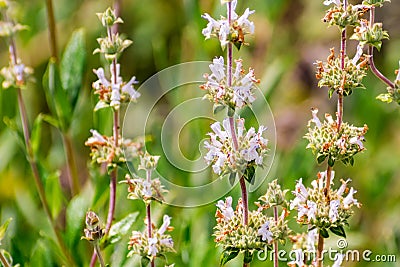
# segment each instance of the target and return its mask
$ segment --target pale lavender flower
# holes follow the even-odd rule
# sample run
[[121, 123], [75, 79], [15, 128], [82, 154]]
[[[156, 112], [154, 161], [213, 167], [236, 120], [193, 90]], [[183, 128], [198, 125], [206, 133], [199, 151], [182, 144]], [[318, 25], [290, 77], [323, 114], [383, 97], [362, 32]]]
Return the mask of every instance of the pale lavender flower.
[[359, 43], [357, 47], [357, 51], [353, 59], [352, 58], [352, 63], [353, 65], [357, 65], [357, 63], [360, 59], [363, 54], [363, 49], [364, 45], [360, 43]]
[[161, 235], [163, 235], [168, 228], [170, 224], [171, 219], [172, 218], [167, 215], [164, 215], [163, 218], [163, 223], [161, 227], [159, 228], [158, 233]]
[[329, 217], [332, 223], [336, 222], [338, 218], [339, 214], [338, 215], [338, 210], [340, 206], [340, 200], [333, 200], [330, 202]]
[[270, 222], [268, 221], [262, 225], [258, 231], [258, 235], [261, 236], [262, 241], [267, 241], [267, 243], [269, 243], [273, 240], [272, 233], [270, 230], [269, 226]]
[[288, 263], [289, 266], [293, 266], [303, 267], [304, 265], [304, 254], [302, 249], [298, 249], [294, 250], [290, 253], [292, 256], [294, 252], [295, 260]]
[[148, 255], [154, 257], [157, 255], [158, 251], [157, 246], [157, 241], [158, 243], [157, 237], [151, 237], [153, 238], [148, 238], [148, 244], [149, 246], [148, 251]]
[[341, 267], [342, 261], [343, 263], [344, 255], [345, 254], [338, 253], [337, 255], [336, 253], [335, 260], [335, 261], [333, 265], [331, 266], [334, 267]]
[[234, 215], [234, 211], [232, 207], [232, 196], [231, 198], [230, 196], [226, 198], [225, 202], [221, 200], [218, 201], [216, 205], [220, 210], [225, 221], [229, 221]]
[[315, 251], [315, 246], [317, 241], [318, 235], [318, 229], [316, 228], [314, 229], [309, 231], [307, 235], [306, 244], [307, 251], [310, 252]]
[[346, 209], [350, 208], [350, 205], [356, 205], [358, 207], [360, 205], [357, 200], [353, 196], [357, 191], [352, 187], [351, 187], [349, 192], [347, 196], [345, 197], [343, 201], [344, 207]]
[[341, 5], [341, 1], [339, 0], [326, 0], [322, 3], [327, 6], [333, 4], [339, 6]]
[[321, 128], [321, 123], [317, 115], [318, 114], [318, 110], [317, 108], [313, 108], [311, 109], [312, 113], [312, 118], [313, 116], [312, 122], [314, 122], [318, 128]]

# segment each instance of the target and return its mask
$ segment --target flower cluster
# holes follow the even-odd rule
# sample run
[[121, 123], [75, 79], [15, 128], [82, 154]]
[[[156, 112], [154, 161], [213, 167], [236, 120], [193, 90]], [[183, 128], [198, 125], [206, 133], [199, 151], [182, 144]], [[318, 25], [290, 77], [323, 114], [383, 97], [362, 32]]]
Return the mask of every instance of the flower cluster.
[[[328, 229], [340, 236], [345, 237], [344, 226], [348, 225], [348, 219], [353, 213], [352, 206], [360, 207], [360, 203], [354, 198], [354, 194], [357, 192], [352, 186], [349, 190], [348, 185], [350, 179], [346, 181], [341, 180], [342, 184], [337, 190], [329, 189], [329, 192], [326, 191], [326, 181], [327, 171], [318, 173], [317, 179], [312, 181], [312, 188], [306, 188], [303, 184], [302, 179], [299, 179], [294, 190], [292, 192], [295, 197], [290, 203], [290, 209], [294, 209], [298, 211], [297, 221], [301, 224], [307, 225], [312, 228], [318, 228], [323, 237], [327, 238], [329, 236]], [[334, 172], [331, 170], [330, 181], [333, 185]]]
[[[135, 101], [140, 97], [140, 93], [139, 93], [134, 89], [133, 84], [138, 83], [135, 76], [131, 78], [129, 82], [125, 83], [119, 75], [120, 71], [120, 64], [116, 64], [116, 71], [114, 71], [114, 64], [110, 64], [110, 69], [111, 77], [110, 81], [105, 78], [105, 73], [103, 67], [93, 71], [99, 79], [95, 82], [94, 82], [92, 86], [95, 90], [95, 94], [99, 95], [99, 101], [96, 106], [95, 111], [102, 108], [111, 107], [115, 109], [119, 109], [121, 103]], [[118, 74], [114, 77], [114, 73]]]
[[3, 77], [2, 88], [6, 89], [12, 87], [24, 87], [26, 83], [26, 81], [31, 80], [33, 80], [33, 69], [24, 65], [21, 61], [19, 58], [16, 65], [11, 60], [9, 66], [5, 67], [3, 67], [0, 71], [0, 75]]
[[222, 124], [222, 128], [220, 122], [216, 122], [210, 126], [213, 131], [208, 134], [210, 137], [210, 142], [206, 141], [205, 146], [208, 150], [205, 159], [208, 164], [212, 164], [213, 171], [218, 175], [222, 175], [230, 173], [237, 173], [242, 174], [249, 165], [257, 165], [261, 166], [263, 163], [263, 158], [267, 152], [267, 148], [268, 140], [263, 137], [264, 126], [260, 126], [257, 132], [252, 126], [247, 132], [244, 126], [244, 119], [240, 118], [236, 120], [237, 123], [235, 132], [235, 136], [238, 146], [235, 150], [233, 137], [230, 129], [229, 118], [225, 118]]
[[202, 17], [208, 21], [207, 27], [202, 30], [202, 34], [208, 39], [212, 37], [217, 37], [219, 40], [223, 48], [230, 42], [234, 43], [239, 49], [242, 44], [245, 44], [244, 37], [247, 34], [254, 34], [254, 23], [248, 20], [249, 16], [254, 13], [254, 11], [250, 11], [248, 7], [243, 14], [239, 17], [235, 11], [237, 3], [237, 0], [233, 0], [231, 3], [232, 13], [231, 21], [227, 18], [221, 17], [221, 20], [216, 20], [206, 13]]
[[159, 229], [155, 228], [152, 224], [152, 235], [150, 238], [147, 232], [133, 231], [129, 242], [128, 248], [130, 251], [127, 256], [130, 257], [134, 254], [140, 255], [142, 257], [151, 260], [158, 256], [164, 256], [165, 253], [170, 252], [174, 252], [173, 247], [174, 243], [171, 236], [167, 232], [173, 231], [173, 227], [170, 226], [171, 217], [164, 215], [163, 219], [163, 223]]
[[266, 246], [271, 245], [274, 240], [284, 241], [290, 231], [287, 225], [287, 221], [285, 219], [287, 215], [285, 210], [276, 222], [273, 217], [269, 217], [261, 212], [266, 208], [261, 207], [256, 210], [249, 212], [248, 222], [247, 226], [243, 224], [243, 206], [242, 201], [240, 198], [235, 210], [232, 208], [232, 197], [226, 197], [225, 202], [221, 200], [218, 201], [216, 215], [217, 224], [214, 228], [215, 241], [217, 245], [222, 247], [224, 251], [231, 253], [248, 253], [252, 254], [256, 251], [264, 250]]
[[243, 69], [241, 60], [236, 60], [236, 68], [232, 75], [231, 85], [229, 86], [227, 79], [227, 74], [224, 62], [224, 58], [222, 56], [213, 60], [213, 64], [209, 65], [212, 74], [205, 74], [204, 77], [208, 81], [199, 87], [207, 91], [207, 94], [203, 97], [214, 103], [214, 108], [223, 107], [228, 107], [233, 110], [249, 105], [255, 100], [253, 91], [256, 85], [259, 81], [254, 74], [254, 70], [250, 68], [248, 73], [246, 74]]
[[138, 177], [131, 179], [130, 175], [126, 175], [126, 180], [121, 182], [128, 184], [128, 199], [133, 199], [131, 200], [139, 199], [143, 200], [148, 205], [150, 201], [155, 200], [161, 202], [165, 201], [164, 200], [163, 194], [167, 192], [164, 188], [159, 179], [151, 179], [151, 181], [146, 181], [148, 180]]
[[368, 7], [361, 5], [353, 5], [349, 4], [346, 9], [342, 4], [340, 0], [326, 0], [323, 4], [328, 5], [334, 4], [334, 6], [329, 9], [324, 16], [323, 21], [327, 23], [331, 26], [335, 25], [339, 27], [340, 29], [344, 29], [346, 26], [350, 26], [355, 27], [359, 25], [359, 20], [364, 14], [368, 9]]
[[400, 104], [400, 61], [399, 63], [399, 69], [395, 71], [396, 75], [396, 78], [394, 82], [394, 88], [390, 87], [387, 88], [387, 93], [385, 93], [381, 94], [376, 97], [377, 99], [383, 102], [390, 103], [394, 101], [399, 104]]
[[329, 96], [330, 98], [335, 91], [344, 95], [347, 96], [351, 94], [353, 89], [358, 88], [365, 88], [362, 82], [367, 73], [367, 67], [368, 59], [362, 56], [362, 46], [360, 46], [354, 58], [350, 59], [347, 57], [344, 58], [344, 67], [342, 70], [342, 61], [339, 57], [335, 58], [334, 50], [332, 47], [330, 56], [327, 58], [327, 62], [317, 61], [315, 63], [317, 67], [316, 78], [320, 80], [318, 84], [319, 87], [327, 86], [329, 89]]
[[286, 193], [290, 190], [282, 190], [276, 179], [271, 182], [270, 182], [267, 190], [265, 194], [258, 199], [263, 202], [266, 208], [278, 206], [287, 207], [287, 202], [285, 198]]
[[383, 24], [381, 23], [374, 23], [371, 28], [368, 21], [364, 19], [360, 19], [360, 26], [357, 26], [351, 39], [357, 40], [362, 45], [369, 45], [373, 46], [378, 49], [378, 52], [381, 48], [382, 44], [382, 40], [387, 39], [389, 39], [389, 35], [387, 31], [383, 30]]
[[318, 109], [312, 109], [313, 119], [310, 120], [308, 124], [308, 132], [304, 137], [310, 142], [307, 146], [316, 156], [318, 163], [322, 163], [326, 159], [328, 159], [328, 165], [333, 166], [336, 161], [341, 161], [345, 164], [349, 164], [353, 165], [354, 161], [353, 156], [366, 149], [363, 144], [364, 136], [368, 129], [367, 125], [360, 127], [356, 127], [345, 122], [341, 124], [340, 129], [338, 129], [338, 125], [336, 121], [334, 121], [331, 115], [325, 113], [325, 119], [322, 123], [317, 116]]
[[135, 142], [129, 139], [125, 139], [119, 136], [118, 141], [118, 146], [115, 145], [114, 137], [108, 137], [101, 134], [95, 130], [91, 130], [92, 135], [85, 143], [85, 145], [90, 147], [91, 153], [92, 161], [98, 163], [98, 164], [107, 163], [108, 167], [115, 167], [118, 165], [125, 163], [131, 159], [136, 158], [143, 153], [142, 151], [144, 144], [141, 142]]

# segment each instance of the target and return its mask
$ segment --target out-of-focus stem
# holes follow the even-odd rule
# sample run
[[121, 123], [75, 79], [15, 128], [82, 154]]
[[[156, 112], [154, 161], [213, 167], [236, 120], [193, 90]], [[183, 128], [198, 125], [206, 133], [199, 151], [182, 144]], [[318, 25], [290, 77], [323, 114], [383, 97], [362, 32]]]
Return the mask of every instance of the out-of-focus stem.
[[50, 43], [51, 56], [55, 58], [56, 59], [58, 59], [57, 38], [56, 33], [56, 25], [55, 21], [53, 5], [52, 0], [46, 0], [46, 5], [48, 20], [49, 33]]
[[[278, 251], [278, 241], [276, 241], [278, 240], [274, 241], [273, 245], [274, 249], [274, 267], [278, 267], [279, 266]], [[278, 207], [276, 206], [273, 207], [274, 218], [275, 222], [278, 222]]]
[[244, 177], [241, 177], [240, 180], [240, 184], [242, 197], [243, 207], [243, 224], [246, 225], [248, 224], [248, 196]]
[[4, 251], [0, 250], [0, 261], [4, 267], [11, 267], [11, 266], [8, 262], [4, 255], [3, 256], [3, 252]]
[[[374, 48], [373, 46], [369, 46], [368, 49], [369, 59], [369, 63], [371, 71], [373, 72], [376, 77], [377, 77], [389, 87], [394, 89], [395, 87], [394, 83], [390, 80], [378, 70], [374, 62], [373, 51], [374, 53]], [[374, 23], [375, 19], [375, 8], [373, 5], [370, 10], [370, 19], [369, 26], [372, 27]]]
[[98, 242], [97, 241], [94, 245], [94, 249], [96, 253], [94, 253], [98, 256], [97, 257], [99, 260], [101, 267], [105, 267], [105, 265], [103, 257], [102, 257]]
[[62, 137], [67, 161], [69, 179], [72, 192], [72, 196], [73, 195], [79, 194], [80, 190], [80, 186], [79, 182], [78, 173], [77, 169], [73, 150], [72, 141], [70, 135], [67, 133], [62, 133]]

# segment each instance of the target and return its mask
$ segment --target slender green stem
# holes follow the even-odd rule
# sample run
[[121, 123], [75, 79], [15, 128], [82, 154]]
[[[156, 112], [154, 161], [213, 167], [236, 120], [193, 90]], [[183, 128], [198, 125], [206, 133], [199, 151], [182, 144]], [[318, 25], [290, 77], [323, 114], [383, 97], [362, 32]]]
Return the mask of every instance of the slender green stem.
[[58, 59], [57, 38], [56, 33], [56, 26], [54, 12], [52, 0], [46, 0], [46, 5], [48, 20], [49, 32], [50, 44], [51, 56], [55, 58], [56, 59]]
[[4, 267], [11, 267], [11, 266], [8, 262], [3, 253], [3, 250], [0, 250], [0, 261]]
[[[147, 227], [148, 234], [148, 238], [152, 238], [152, 227], [151, 212], [151, 208], [150, 204], [151, 203], [147, 204], [146, 209]], [[147, 170], [146, 172], [146, 176], [147, 182], [151, 183], [151, 175], [152, 171], [151, 170]], [[150, 263], [151, 267], [154, 267], [155, 265], [154, 258], [153, 258]]]
[[104, 259], [103, 259], [100, 248], [99, 249], [99, 245], [97, 241], [94, 245], [95, 255], [96, 253], [97, 257], [99, 260], [101, 267], [105, 267]]
[[79, 194], [80, 190], [80, 186], [77, 168], [76, 165], [73, 149], [71, 137], [70, 137], [69, 133], [62, 133], [62, 137], [66, 156], [68, 169], [67, 168], [72, 194], [73, 195]]

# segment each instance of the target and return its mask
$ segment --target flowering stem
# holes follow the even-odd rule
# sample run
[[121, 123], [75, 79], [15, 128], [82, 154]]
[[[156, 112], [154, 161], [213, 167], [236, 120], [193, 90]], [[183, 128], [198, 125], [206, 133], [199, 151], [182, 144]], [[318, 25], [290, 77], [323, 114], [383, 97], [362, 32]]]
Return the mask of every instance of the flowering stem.
[[246, 188], [245, 180], [243, 176], [240, 179], [240, 184], [242, 197], [243, 205], [243, 223], [244, 225], [248, 225], [248, 196]]
[[[278, 253], [278, 241], [276, 241], [278, 240], [274, 241], [273, 245], [274, 249], [274, 267], [278, 267], [279, 266]], [[273, 207], [274, 218], [275, 222], [278, 222], [278, 207], [276, 206]]]
[[8, 262], [4, 255], [3, 256], [3, 252], [4, 251], [0, 250], [0, 261], [4, 267], [11, 267], [11, 266]]
[[53, 5], [52, 0], [46, 0], [46, 4], [48, 20], [49, 30], [50, 44], [51, 56], [56, 59], [58, 58], [57, 42], [56, 33], [56, 25], [55, 21]]
[[[395, 87], [394, 83], [391, 81], [378, 70], [375, 65], [373, 55], [374, 48], [373, 46], [369, 46], [368, 49], [369, 59], [369, 63], [371, 71], [373, 72], [376, 77], [377, 77], [391, 88], [394, 89]], [[372, 27], [374, 23], [375, 17], [375, 8], [373, 5], [370, 10], [370, 27]]]
[[94, 245], [95, 255], [96, 253], [97, 257], [99, 260], [101, 267], [105, 267], [105, 265], [103, 257], [102, 257], [98, 242], [97, 241]]
[[[150, 204], [151, 203], [147, 204], [146, 208], [147, 224], [148, 238], [152, 238], [152, 227], [151, 212], [151, 208]], [[151, 173], [152, 173], [151, 169], [147, 169], [149, 170], [146, 170], [146, 176], [147, 182], [151, 183]], [[150, 263], [151, 267], [154, 267], [155, 265], [154, 258], [153, 258]]]

